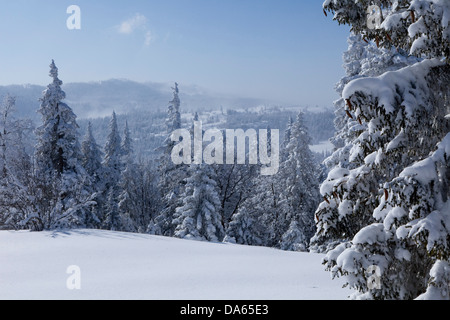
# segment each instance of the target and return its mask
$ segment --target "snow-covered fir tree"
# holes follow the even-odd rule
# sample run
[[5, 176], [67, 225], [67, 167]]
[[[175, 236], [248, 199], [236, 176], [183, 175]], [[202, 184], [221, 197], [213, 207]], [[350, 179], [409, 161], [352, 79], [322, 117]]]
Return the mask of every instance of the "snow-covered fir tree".
[[[349, 167], [336, 166], [320, 189], [325, 198], [317, 213], [318, 231], [323, 237], [340, 235], [343, 243], [329, 252], [324, 262], [334, 276], [345, 276], [348, 286], [356, 290], [354, 298], [380, 299], [449, 298], [448, 274], [450, 229], [449, 216], [449, 182], [450, 126], [448, 116], [450, 109], [449, 97], [450, 69], [443, 59], [449, 59], [448, 38], [450, 5], [449, 1], [385, 1], [383, 8], [383, 21], [380, 28], [372, 29], [355, 17], [370, 5], [369, 1], [354, 2], [334, 0], [324, 2], [325, 9], [336, 12], [335, 19], [352, 25], [353, 30], [387, 48], [395, 44], [408, 52], [431, 58], [406, 67], [377, 76], [354, 80], [345, 86], [342, 94], [348, 116], [364, 124], [351, 141], [352, 145], [349, 154]], [[375, 269], [379, 286], [372, 285], [369, 270]]]
[[[287, 159], [281, 164], [279, 177], [282, 188], [282, 192], [281, 201], [285, 202], [284, 207], [286, 211], [281, 213], [284, 217], [283, 225], [278, 228], [287, 232], [294, 230], [291, 227], [293, 221], [297, 221], [301, 232], [304, 236], [304, 243], [295, 245], [297, 247], [309, 248], [309, 241], [315, 233], [314, 213], [317, 207], [320, 198], [318, 177], [319, 173], [318, 166], [310, 149], [311, 139], [304, 121], [304, 116], [301, 111], [290, 129], [290, 140], [286, 147]], [[281, 235], [284, 239], [283, 244], [284, 247], [293, 247], [294, 245], [286, 243], [287, 239], [295, 239], [287, 235]]]
[[120, 230], [128, 232], [137, 232], [138, 230], [137, 219], [135, 219], [135, 215], [139, 214], [139, 208], [135, 205], [137, 205], [136, 196], [138, 195], [133, 192], [136, 188], [134, 185], [134, 171], [131, 164], [128, 164], [122, 174], [120, 186], [121, 188], [121, 192], [117, 199], [118, 203], [118, 209], [121, 223], [120, 224]]
[[176, 226], [175, 237], [190, 239], [203, 240], [215, 242], [222, 241], [224, 236], [224, 231], [222, 219], [220, 212], [220, 206], [219, 191], [214, 177], [215, 172], [210, 165], [192, 165], [190, 168], [190, 175], [187, 182], [183, 196], [183, 204], [176, 209], [177, 213], [174, 223]]
[[[341, 98], [334, 102], [335, 108], [335, 122], [336, 134], [331, 140], [336, 150], [324, 162], [329, 170], [329, 179], [333, 179], [337, 170], [347, 170], [354, 169], [359, 166], [357, 162], [353, 161], [357, 155], [354, 151], [354, 142], [367, 128], [367, 124], [362, 115], [356, 116], [351, 115], [351, 103], [342, 98], [342, 94], [346, 85], [353, 81], [363, 78], [378, 76], [388, 71], [394, 71], [415, 63], [421, 59], [406, 56], [394, 48], [378, 48], [375, 44], [364, 41], [361, 35], [351, 33], [348, 39], [349, 49], [343, 54], [344, 68], [347, 74], [335, 85], [336, 92]], [[314, 237], [312, 244], [314, 251], [326, 251], [332, 248], [342, 241], [346, 241], [353, 236], [364, 226], [368, 224], [371, 218], [370, 202], [365, 202], [368, 207], [359, 207], [369, 214], [366, 215], [346, 215], [344, 219], [339, 213], [337, 207], [329, 204], [330, 200], [325, 196], [318, 212], [321, 218], [318, 224], [319, 230]], [[372, 183], [372, 190], [377, 182], [370, 182], [365, 175], [366, 182], [368, 186]], [[342, 230], [345, 228], [345, 236], [337, 230]], [[372, 197], [369, 190], [367, 197]], [[323, 228], [328, 229], [325, 233]]]
[[122, 155], [121, 138], [119, 132], [116, 113], [114, 111], [109, 126], [110, 130], [104, 150], [104, 156], [103, 165], [105, 173], [104, 175], [105, 179], [105, 191], [106, 205], [103, 212], [105, 220], [103, 222], [103, 228], [110, 229], [120, 230], [120, 222], [118, 210], [118, 197], [120, 193], [120, 188], [119, 184], [121, 180], [122, 164]]
[[[336, 208], [342, 222], [349, 214], [370, 216], [370, 223], [361, 226], [356, 234], [329, 254], [326, 265], [337, 274], [346, 274], [351, 267], [350, 260], [364, 268], [350, 272], [354, 277], [350, 285], [364, 293], [364, 297], [378, 298], [411, 299], [424, 292], [432, 264], [445, 256], [447, 245], [445, 239], [449, 232], [445, 218], [448, 211], [448, 151], [446, 134], [450, 131], [444, 114], [448, 110], [448, 90], [443, 83], [448, 83], [448, 66], [440, 66], [437, 61], [426, 60], [413, 66], [376, 78], [363, 79], [348, 86], [345, 93], [358, 108], [356, 112], [364, 112], [369, 122], [369, 129], [354, 144], [354, 150], [362, 155], [354, 160], [361, 166], [352, 170], [336, 168], [322, 187], [322, 192]], [[382, 290], [372, 290], [367, 287], [363, 270], [372, 265], [381, 268]], [[358, 86], [375, 79], [379, 80], [371, 93]], [[378, 91], [394, 87], [389, 94]], [[443, 226], [435, 229], [433, 225]], [[436, 94], [446, 92], [443, 96]]]
[[181, 101], [179, 96], [179, 92], [178, 83], [175, 83], [175, 86], [172, 88], [173, 92], [173, 99], [169, 102], [168, 109], [168, 117], [166, 121], [167, 127], [169, 132], [171, 133], [176, 130], [180, 128], [181, 128], [181, 114], [180, 110], [181, 106]]
[[123, 137], [121, 144], [121, 151], [122, 157], [126, 158], [132, 156], [133, 152], [133, 142], [131, 137], [131, 133], [129, 128], [128, 121], [126, 121], [124, 130]]
[[164, 142], [161, 159], [159, 165], [159, 187], [162, 207], [159, 213], [151, 222], [148, 227], [148, 233], [169, 236], [173, 236], [175, 231], [176, 226], [173, 222], [177, 214], [176, 209], [181, 206], [182, 202], [181, 196], [184, 192], [187, 166], [181, 165], [175, 165], [171, 158], [173, 147], [177, 144], [172, 139], [172, 133], [176, 130], [181, 128], [181, 117], [180, 110], [181, 102], [179, 96], [178, 82], [173, 89], [173, 98], [169, 103], [167, 114], [166, 125], [167, 134]]
[[[448, 16], [450, 4], [444, 0], [385, 0], [377, 2], [369, 0], [361, 0], [356, 2], [348, 0], [326, 0], [323, 4], [324, 10], [332, 12], [335, 20], [341, 24], [350, 24], [354, 33], [362, 35], [364, 39], [371, 40], [381, 47], [390, 48], [394, 46], [417, 56], [423, 55], [429, 58], [438, 57], [449, 57], [450, 53]], [[372, 14], [368, 16], [368, 9], [377, 4], [377, 10], [373, 10]], [[372, 22], [379, 18], [379, 25]]]
[[65, 93], [61, 88], [62, 82], [58, 77], [58, 69], [53, 60], [50, 66], [50, 77], [52, 77], [53, 81], [44, 92], [41, 101], [41, 106], [38, 112], [42, 115], [43, 123], [36, 131], [39, 138], [36, 148], [36, 156], [37, 168], [43, 175], [53, 176], [54, 174], [61, 175], [66, 172], [78, 170], [80, 155], [80, 147], [78, 141], [76, 117], [68, 105], [62, 102], [66, 97]]
[[308, 244], [310, 239], [309, 240], [298, 221], [295, 220], [291, 222], [288, 230], [284, 233], [281, 239], [280, 245], [280, 249], [287, 251], [298, 251], [305, 252], [308, 248], [306, 244]]
[[108, 230], [115, 231], [122, 231], [122, 219], [120, 215], [119, 207], [118, 202], [118, 189], [112, 185], [108, 190], [107, 195], [106, 202], [104, 207], [105, 217], [103, 223], [103, 228]]
[[38, 208], [34, 216], [30, 216], [29, 220], [33, 222], [36, 229], [49, 229], [65, 227], [84, 226], [84, 218], [92, 201], [86, 186], [90, 185], [90, 180], [81, 164], [81, 152], [78, 137], [76, 117], [71, 108], [62, 101], [66, 97], [64, 92], [61, 88], [62, 82], [58, 77], [58, 69], [53, 60], [50, 67], [50, 76], [53, 80], [44, 91], [39, 112], [42, 116], [42, 124], [36, 131], [38, 141], [35, 150], [35, 175], [41, 196], [36, 201]]
[[228, 226], [224, 240], [224, 242], [228, 243], [245, 245], [256, 246], [263, 246], [267, 244], [268, 232], [266, 228], [262, 223], [261, 218], [261, 212], [258, 210], [252, 210], [250, 213], [248, 207], [244, 205], [232, 218]]
[[101, 148], [97, 143], [93, 135], [91, 122], [89, 122], [86, 135], [81, 145], [82, 157], [82, 164], [87, 173], [90, 177], [91, 181], [91, 192], [93, 195], [93, 199], [95, 203], [91, 208], [90, 216], [86, 218], [86, 227], [98, 227], [100, 226], [103, 213], [103, 205], [105, 201], [104, 192], [105, 194], [104, 171], [102, 163], [103, 151], [102, 153]]
[[378, 48], [375, 44], [363, 39], [361, 35], [352, 33], [348, 36], [348, 49], [343, 55], [343, 65], [346, 75], [336, 84], [335, 88], [336, 92], [340, 98], [334, 102], [335, 110], [335, 125], [336, 133], [331, 140], [335, 148], [333, 154], [323, 162], [330, 168], [332, 168], [337, 165], [348, 168], [350, 166], [349, 161], [349, 154], [352, 146], [351, 142], [364, 129], [364, 122], [358, 119], [349, 116], [348, 109], [348, 102], [341, 97], [344, 89], [347, 84], [352, 81], [361, 78], [378, 76], [388, 71], [394, 71], [415, 63], [421, 60], [412, 56], [408, 56], [406, 52], [398, 50], [394, 47], [386, 48]]
[[31, 166], [31, 162], [24, 149], [22, 138], [24, 131], [29, 129], [29, 125], [13, 117], [15, 106], [15, 98], [11, 96], [7, 95], [1, 105], [0, 112], [0, 229], [12, 229], [19, 230], [25, 228], [27, 217], [33, 214], [33, 199], [28, 190], [28, 179]]
[[140, 214], [138, 197], [139, 195], [137, 181], [137, 176], [139, 173], [136, 165], [133, 159], [134, 156], [131, 135], [128, 125], [128, 122], [126, 122], [123, 139], [121, 147], [122, 151], [122, 157], [123, 169], [122, 171], [119, 185], [120, 189], [120, 194], [118, 198], [118, 207], [120, 216], [122, 223], [122, 230], [129, 232], [137, 232], [139, 227], [138, 224], [138, 215]]
[[122, 155], [121, 138], [119, 132], [117, 121], [117, 117], [114, 111], [109, 125], [110, 130], [104, 149], [104, 156], [103, 165], [105, 169], [105, 176], [107, 188], [108, 189], [113, 186], [115, 187], [120, 179], [120, 175], [122, 167], [121, 164]]
[[291, 134], [292, 128], [294, 122], [293, 117], [289, 117], [289, 121], [288, 121], [284, 135], [284, 140], [281, 149], [281, 161], [285, 162], [288, 157], [287, 147], [289, 143], [291, 138]]
[[81, 145], [82, 157], [82, 164], [86, 171], [93, 179], [97, 181], [102, 179], [103, 172], [102, 165], [103, 152], [101, 151], [101, 147], [97, 144], [96, 140], [93, 135], [92, 130], [92, 125], [89, 121], [87, 131], [84, 139]]

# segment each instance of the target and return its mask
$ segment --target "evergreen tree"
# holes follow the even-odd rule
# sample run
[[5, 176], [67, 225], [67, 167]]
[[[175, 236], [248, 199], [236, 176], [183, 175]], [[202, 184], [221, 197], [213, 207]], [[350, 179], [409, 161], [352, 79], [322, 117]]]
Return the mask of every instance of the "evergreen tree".
[[283, 204], [280, 200], [280, 189], [279, 180], [272, 176], [254, 176], [246, 186], [247, 190], [242, 193], [246, 195], [233, 216], [226, 230], [227, 235], [225, 241], [238, 244], [258, 246], [278, 247], [281, 236], [284, 231], [279, 229], [281, 224], [280, 221], [284, 221], [282, 214], [286, 210], [283, 210]]
[[[380, 76], [355, 80], [345, 86], [342, 95], [349, 116], [364, 123], [359, 135], [352, 138], [348, 167], [336, 166], [320, 189], [326, 201], [320, 205], [317, 214], [319, 236], [341, 237], [344, 242], [328, 253], [324, 262], [333, 275], [346, 277], [347, 285], [356, 290], [354, 297], [374, 299], [448, 298], [448, 254], [450, 230], [448, 220], [450, 125], [448, 120], [450, 69], [441, 58], [448, 58], [448, 15], [450, 4], [444, 1], [385, 1], [383, 8], [384, 21], [379, 29], [372, 30], [354, 18], [370, 1], [348, 2], [332, 0], [324, 2], [325, 8], [337, 12], [335, 17], [338, 21], [352, 24], [352, 29], [376, 40], [380, 46], [390, 47], [393, 43], [412, 53], [420, 53], [434, 59], [426, 60], [396, 71], [388, 72]], [[368, 271], [376, 268], [380, 286], [373, 286], [368, 281]]]
[[44, 92], [41, 101], [41, 106], [39, 110], [43, 119], [43, 124], [37, 129], [38, 141], [36, 148], [36, 157], [37, 167], [40, 173], [47, 177], [60, 176], [67, 172], [75, 172], [79, 170], [80, 148], [78, 141], [76, 117], [71, 108], [66, 104], [62, 102], [66, 97], [65, 93], [61, 88], [62, 82], [58, 77], [58, 70], [53, 60], [50, 66], [50, 75], [53, 79], [53, 81]]
[[123, 138], [121, 145], [121, 148], [122, 156], [126, 158], [131, 156], [133, 153], [133, 144], [130, 131], [128, 124], [128, 121], [126, 121]]
[[123, 226], [122, 221], [119, 210], [118, 201], [118, 193], [117, 195], [118, 189], [113, 186], [111, 186], [108, 191], [107, 196], [105, 207], [105, 219], [103, 222], [103, 228], [107, 230], [116, 231], [122, 231]]
[[[277, 229], [289, 232], [292, 221], [297, 221], [301, 231], [304, 236], [304, 243], [298, 244], [305, 248], [309, 248], [309, 241], [315, 233], [314, 213], [319, 201], [319, 195], [318, 168], [311, 150], [310, 149], [311, 140], [306, 127], [303, 113], [299, 113], [290, 130], [291, 138], [286, 148], [287, 158], [281, 165], [279, 178], [281, 179], [282, 191], [281, 198], [287, 211], [283, 212], [284, 219], [277, 222], [281, 224]], [[286, 244], [287, 235], [283, 245], [293, 247], [291, 245]]]
[[138, 232], [138, 223], [140, 211], [139, 208], [139, 202], [138, 179], [137, 175], [138, 175], [137, 167], [133, 160], [133, 149], [130, 131], [127, 122], [125, 127], [124, 136], [121, 149], [122, 151], [122, 161], [124, 168], [122, 172], [119, 185], [120, 189], [120, 194], [118, 198], [118, 208], [122, 223], [122, 230], [130, 232]]
[[29, 193], [25, 177], [29, 175], [29, 171], [31, 166], [29, 156], [25, 153], [22, 141], [23, 132], [28, 127], [23, 125], [22, 121], [14, 119], [13, 114], [15, 106], [15, 98], [7, 95], [2, 103], [0, 111], [0, 224], [0, 228], [20, 230], [26, 227], [26, 221], [28, 217], [33, 214], [32, 198]]
[[176, 224], [175, 236], [180, 238], [202, 240], [215, 242], [222, 241], [224, 236], [224, 231], [220, 214], [220, 201], [216, 181], [215, 183], [214, 170], [208, 165], [192, 165], [191, 169], [192, 171], [191, 176], [187, 179], [187, 183], [183, 197], [183, 205], [177, 208], [177, 216], [173, 223]]
[[287, 151], [287, 147], [291, 139], [291, 132], [294, 121], [292, 117], [289, 117], [289, 120], [285, 131], [283, 144], [281, 149], [282, 151], [281, 160], [282, 162], [286, 161], [286, 160], [288, 156]]
[[117, 121], [117, 117], [115, 112], [113, 112], [109, 127], [110, 127], [110, 132], [107, 138], [107, 141], [104, 150], [104, 158], [103, 165], [105, 169], [106, 181], [107, 189], [114, 186], [115, 187], [119, 180], [122, 166], [121, 163], [122, 150], [121, 145], [121, 138], [119, 133]]
[[122, 167], [122, 156], [121, 139], [119, 133], [116, 115], [114, 111], [110, 123], [110, 130], [105, 147], [103, 166], [105, 171], [105, 190], [107, 193], [105, 196], [106, 200], [106, 204], [104, 212], [105, 220], [103, 224], [104, 228], [109, 229], [114, 228], [114, 230], [120, 230], [120, 222], [118, 210], [118, 197], [120, 193], [120, 186]]
[[[370, 0], [363, 0], [355, 2], [350, 0], [326, 0], [323, 5], [325, 12], [330, 10], [334, 15], [334, 19], [341, 24], [349, 24], [354, 32], [362, 35], [364, 39], [374, 41], [378, 46], [388, 48], [394, 46], [402, 49], [410, 54], [418, 56], [423, 55], [429, 58], [440, 57], [449, 58], [450, 54], [448, 14], [450, 5], [447, 1], [425, 0], [384, 0], [377, 3]], [[372, 16], [368, 16], [368, 9], [374, 4], [379, 6]], [[379, 26], [372, 24], [373, 18], [379, 19]]]
[[291, 222], [288, 230], [283, 234], [280, 244], [280, 249], [287, 251], [299, 251], [303, 252], [308, 250], [306, 245], [309, 241], [306, 235], [298, 221], [295, 220]]
[[[331, 140], [335, 147], [333, 154], [324, 161], [329, 170], [328, 180], [333, 180], [336, 173], [358, 168], [360, 164], [354, 159], [360, 155], [355, 148], [354, 143], [368, 128], [364, 115], [353, 116], [351, 102], [341, 97], [344, 89], [351, 81], [364, 78], [379, 76], [389, 71], [394, 71], [416, 63], [419, 59], [412, 57], [407, 57], [394, 48], [378, 48], [373, 43], [369, 43], [363, 40], [362, 36], [351, 33], [348, 40], [349, 46], [343, 57], [346, 74], [336, 85], [336, 91], [341, 98], [335, 101], [335, 122], [336, 134]], [[338, 210], [344, 210], [345, 206], [338, 208], [326, 195], [316, 214], [321, 217], [318, 222], [318, 231], [312, 241], [313, 251], [328, 251], [340, 243], [347, 241], [352, 237], [363, 227], [370, 223], [372, 218], [370, 213], [366, 215], [355, 214], [340, 214]], [[372, 191], [376, 189], [377, 180], [370, 180], [366, 174], [364, 178], [368, 187], [364, 197], [361, 192], [356, 190], [352, 191], [359, 194], [359, 198], [365, 198], [365, 206], [357, 208], [367, 212], [374, 209], [374, 205], [371, 201]], [[326, 181], [321, 187], [326, 187]], [[342, 232], [338, 230], [346, 230]]]
[[81, 145], [82, 157], [82, 164], [88, 174], [97, 182], [102, 179], [103, 172], [102, 161], [103, 153], [100, 148], [95, 139], [92, 132], [92, 125], [90, 121], [88, 127], [85, 138]]
[[103, 154], [93, 135], [91, 122], [89, 122], [87, 132], [84, 140], [81, 145], [82, 157], [82, 164], [91, 180], [91, 188], [90, 192], [92, 193], [95, 203], [91, 208], [89, 216], [86, 219], [86, 227], [99, 227], [103, 216], [103, 206], [105, 202], [104, 192], [105, 194], [104, 173], [102, 162]]
[[159, 187], [162, 206], [160, 213], [150, 222], [148, 229], [148, 233], [169, 236], [173, 236], [175, 231], [176, 226], [173, 222], [177, 214], [176, 209], [182, 205], [182, 200], [181, 196], [184, 192], [186, 181], [186, 167], [183, 165], [175, 165], [171, 158], [172, 150], [176, 143], [172, 141], [171, 136], [174, 131], [181, 128], [181, 117], [180, 110], [181, 102], [179, 96], [178, 84], [176, 82], [173, 91], [173, 98], [168, 107], [166, 123], [167, 128], [167, 137], [164, 144], [159, 166]]
[[[387, 90], [382, 96], [378, 91], [380, 87], [369, 93], [362, 92], [359, 86], [366, 84], [358, 82], [347, 88], [349, 97], [359, 99], [351, 102], [358, 108], [358, 113], [363, 111], [369, 122], [369, 129], [355, 141], [353, 150], [359, 154], [353, 161], [360, 166], [351, 170], [333, 169], [328, 179], [322, 186], [322, 193], [329, 199], [330, 207], [335, 207], [338, 217], [334, 219], [342, 223], [335, 224], [336, 232], [355, 232], [348, 240], [329, 253], [326, 266], [336, 274], [346, 274], [354, 263], [365, 267], [359, 271], [347, 273], [354, 277], [351, 285], [366, 297], [376, 298], [411, 299], [426, 291], [426, 280], [433, 264], [445, 256], [445, 238], [449, 230], [445, 227], [441, 230], [429, 227], [440, 223], [442, 213], [447, 211], [447, 192], [448, 163], [445, 156], [449, 123], [443, 120], [445, 111], [439, 106], [448, 105], [446, 95], [438, 94], [449, 90], [444, 85], [448, 78], [448, 66], [438, 67], [428, 60], [421, 63], [378, 78], [382, 87], [390, 89], [396, 97], [391, 104], [386, 99]], [[373, 264], [381, 269], [381, 289], [373, 290], [366, 285], [364, 270]], [[331, 231], [322, 227], [330, 224], [322, 214], [329, 205], [322, 204], [318, 211], [320, 226], [325, 235]], [[353, 229], [343, 229], [345, 221], [361, 222], [363, 216], [369, 221], [365, 224], [351, 224]], [[405, 104], [411, 96], [415, 96], [413, 104]], [[383, 101], [374, 108], [374, 100]], [[374, 123], [382, 124], [377, 128]], [[374, 81], [370, 78], [361, 80]], [[436, 176], [429, 174], [436, 171]], [[419, 232], [417, 225], [422, 227]]]
[[364, 40], [362, 36], [353, 32], [349, 35], [348, 42], [348, 49], [343, 55], [343, 59], [346, 75], [336, 84], [335, 89], [340, 98], [334, 102], [335, 110], [335, 119], [334, 121], [336, 133], [331, 140], [335, 148], [333, 154], [328, 158], [324, 162], [330, 169], [337, 165], [341, 167], [348, 168], [351, 166], [349, 156], [352, 146], [352, 142], [365, 128], [365, 123], [359, 118], [349, 117], [348, 108], [348, 102], [341, 97], [344, 89], [347, 84], [354, 80], [367, 77], [379, 76], [388, 71], [394, 71], [415, 63], [421, 59], [413, 57], [408, 57], [406, 53], [393, 47], [389, 48], [379, 48], [374, 44]]
[[36, 171], [35, 175], [41, 196], [37, 201], [38, 208], [36, 216], [32, 217], [35, 227], [40, 230], [65, 227], [84, 226], [84, 218], [89, 207], [93, 202], [85, 187], [91, 183], [81, 164], [81, 152], [78, 140], [78, 127], [75, 115], [70, 107], [62, 101], [65, 97], [65, 93], [61, 88], [62, 82], [58, 77], [58, 70], [53, 60], [50, 67], [50, 77], [54, 80], [44, 91], [39, 112], [42, 116], [42, 124], [36, 131], [38, 141], [35, 150]]
[[180, 114], [181, 101], [179, 96], [179, 92], [178, 83], [175, 83], [175, 87], [172, 88], [173, 92], [173, 99], [169, 102], [167, 123], [168, 131], [171, 133], [176, 130], [181, 128], [181, 112]]
[[268, 233], [265, 227], [261, 222], [260, 211], [256, 210], [249, 212], [249, 208], [244, 205], [232, 218], [231, 222], [230, 222], [226, 232], [226, 237], [224, 238], [224, 242], [235, 244], [255, 246], [263, 246], [267, 244]]

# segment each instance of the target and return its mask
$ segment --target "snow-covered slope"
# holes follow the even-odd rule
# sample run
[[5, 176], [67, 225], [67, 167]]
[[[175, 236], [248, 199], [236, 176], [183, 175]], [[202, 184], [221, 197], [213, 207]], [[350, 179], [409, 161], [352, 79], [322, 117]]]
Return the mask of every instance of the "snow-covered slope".
[[[64, 232], [45, 232], [41, 233], [0, 231], [0, 299], [101, 299], [190, 300], [265, 300], [346, 299], [349, 292], [342, 288], [342, 282], [330, 279], [329, 273], [324, 271], [321, 262], [322, 256], [314, 254], [287, 252], [266, 248], [207, 243], [144, 235], [92, 230], [75, 230]], [[77, 266], [79, 270], [81, 290], [68, 290], [67, 280], [78, 273], [67, 274], [69, 266]]]

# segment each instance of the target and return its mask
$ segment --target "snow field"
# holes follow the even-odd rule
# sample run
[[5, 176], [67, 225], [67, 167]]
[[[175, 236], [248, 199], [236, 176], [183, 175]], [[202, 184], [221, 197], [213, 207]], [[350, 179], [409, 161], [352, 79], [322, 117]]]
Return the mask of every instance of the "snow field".
[[[321, 264], [322, 256], [315, 254], [286, 252], [268, 248], [201, 242], [145, 235], [93, 230], [74, 230], [70, 231], [33, 233], [0, 231], [0, 299], [53, 300], [117, 300], [313, 300], [345, 300], [349, 293], [339, 280], [332, 280]], [[81, 290], [68, 290], [67, 282], [73, 274], [66, 273], [70, 266], [79, 266]]]

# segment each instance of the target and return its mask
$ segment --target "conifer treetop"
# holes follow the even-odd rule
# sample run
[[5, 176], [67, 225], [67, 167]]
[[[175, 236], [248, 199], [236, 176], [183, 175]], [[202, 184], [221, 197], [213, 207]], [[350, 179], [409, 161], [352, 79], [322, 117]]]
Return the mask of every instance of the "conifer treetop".
[[46, 90], [44, 91], [43, 96], [40, 100], [43, 106], [49, 105], [56, 106], [58, 103], [66, 98], [66, 94], [61, 88], [63, 82], [58, 77], [58, 69], [53, 59], [50, 65], [50, 69], [49, 76], [53, 78], [53, 82], [48, 85]]

